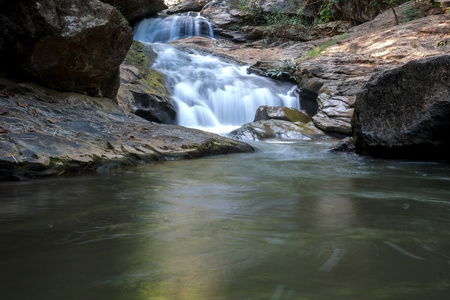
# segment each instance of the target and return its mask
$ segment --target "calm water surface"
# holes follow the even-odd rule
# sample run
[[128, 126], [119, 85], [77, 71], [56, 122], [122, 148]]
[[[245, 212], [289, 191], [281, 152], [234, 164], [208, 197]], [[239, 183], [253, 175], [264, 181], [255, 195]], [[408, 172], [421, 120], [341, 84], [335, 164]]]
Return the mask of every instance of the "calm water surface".
[[330, 142], [303, 142], [290, 144], [262, 143], [254, 145], [259, 149], [256, 153], [212, 157], [198, 160], [169, 162], [106, 174], [0, 184], [0, 299], [23, 299], [274, 299], [397, 299], [450, 299], [450, 164], [378, 160], [351, 155], [329, 153]]

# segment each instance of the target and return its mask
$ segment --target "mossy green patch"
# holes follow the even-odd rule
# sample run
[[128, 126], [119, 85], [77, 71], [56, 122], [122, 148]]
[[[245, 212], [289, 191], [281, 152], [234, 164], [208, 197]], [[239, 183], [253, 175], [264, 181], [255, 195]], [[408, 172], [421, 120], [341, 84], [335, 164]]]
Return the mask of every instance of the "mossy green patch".
[[140, 82], [139, 89], [145, 93], [154, 95], [161, 99], [172, 100], [165, 84], [164, 75], [156, 70], [151, 68], [157, 56], [157, 54], [153, 51], [151, 47], [140, 42], [134, 41], [129, 50], [126, 57], [125, 64], [130, 65], [136, 67], [139, 71], [141, 77], [139, 81]]

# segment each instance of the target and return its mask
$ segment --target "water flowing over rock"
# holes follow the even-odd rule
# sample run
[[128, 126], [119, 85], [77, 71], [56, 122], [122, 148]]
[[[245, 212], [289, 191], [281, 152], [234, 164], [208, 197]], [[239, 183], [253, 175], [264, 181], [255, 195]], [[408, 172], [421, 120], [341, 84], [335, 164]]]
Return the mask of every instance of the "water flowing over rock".
[[212, 24], [202, 16], [189, 14], [190, 15], [172, 16], [161, 18], [154, 18], [146, 19], [140, 22], [135, 26], [134, 33], [135, 39], [143, 42], [154, 43], [165, 43], [176, 40], [196, 36], [202, 36], [208, 38], [214, 38]]
[[51, 0], [42, 2], [34, 1], [1, 1], [0, 6], [0, 43], [1, 71], [20, 80], [30, 80], [58, 90], [77, 92], [94, 96], [101, 96], [114, 98], [119, 87], [119, 65], [123, 60], [132, 41], [132, 32], [127, 22], [119, 12], [111, 6], [95, 0], [91, 1], [82, 0], [66, 1], [58, 1]]
[[112, 5], [118, 9], [128, 21], [133, 22], [139, 21], [142, 18], [150, 16], [166, 9], [167, 7], [163, 0], [100, 0], [111, 5]]
[[228, 128], [235, 128], [253, 120], [255, 112], [260, 105], [283, 106], [293, 107], [299, 109], [299, 102], [295, 90], [295, 85], [274, 80], [264, 77], [247, 74], [246, 66], [238, 66], [208, 55], [203, 55], [192, 50], [188, 52], [179, 50], [173, 46], [169, 45], [156, 44], [152, 46], [158, 56], [152, 67], [166, 75], [166, 83], [177, 106], [177, 124], [189, 127], [195, 127], [208, 128], [215, 131], [229, 132]]
[[[177, 46], [156, 43], [152, 45], [153, 50], [157, 53], [157, 57], [152, 67], [165, 75], [165, 81], [173, 100], [175, 100], [177, 114], [176, 123], [187, 127], [202, 128], [209, 131], [224, 133], [236, 128], [247, 122], [252, 121], [256, 110], [260, 105], [285, 106], [299, 108], [298, 96], [295, 92], [295, 84], [286, 83], [255, 75], [249, 75], [245, 66], [236, 65], [234, 60], [220, 58], [211, 55], [205, 51], [198, 52], [191, 48], [197, 48], [195, 44]], [[181, 33], [191, 36], [197, 34], [202, 31], [192, 30], [195, 26], [191, 26], [195, 19], [202, 18], [197, 15], [188, 15], [179, 17], [172, 16], [166, 18], [145, 20], [135, 27], [135, 38], [143, 42], [164, 42], [179, 38]], [[209, 39], [197, 35], [194, 40], [202, 44], [208, 43]], [[211, 29], [211, 24], [203, 17], [200, 22], [207, 22], [207, 28]], [[161, 28], [161, 33], [150, 28]], [[163, 29], [162, 24], [166, 24]]]
[[353, 136], [357, 153], [382, 157], [398, 157], [428, 159], [449, 159], [450, 147], [450, 55], [413, 61], [401, 67], [373, 76], [357, 96], [354, 116], [352, 121], [354, 132]]

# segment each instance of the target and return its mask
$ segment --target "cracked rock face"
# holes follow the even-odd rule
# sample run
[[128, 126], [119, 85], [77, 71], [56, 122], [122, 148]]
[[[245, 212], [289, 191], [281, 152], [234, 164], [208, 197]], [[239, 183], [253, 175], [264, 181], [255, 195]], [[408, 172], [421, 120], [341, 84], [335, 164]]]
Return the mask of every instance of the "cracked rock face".
[[81, 0], [63, 1], [50, 0], [46, 1], [0, 1], [0, 71], [15, 79], [36, 82], [48, 87], [64, 91], [76, 92], [93, 96], [115, 98], [119, 85], [119, 65], [123, 60], [132, 41], [132, 31], [127, 22], [119, 12], [111, 6], [96, 0]]

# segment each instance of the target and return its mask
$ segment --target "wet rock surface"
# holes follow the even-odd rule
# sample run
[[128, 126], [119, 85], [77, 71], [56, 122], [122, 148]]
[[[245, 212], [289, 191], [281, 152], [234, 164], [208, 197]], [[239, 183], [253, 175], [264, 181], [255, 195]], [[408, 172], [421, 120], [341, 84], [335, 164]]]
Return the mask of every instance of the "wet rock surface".
[[316, 128], [312, 122], [307, 123], [286, 121], [284, 120], [270, 119], [268, 120], [261, 120], [245, 124], [241, 127], [231, 132], [229, 136], [234, 139], [241, 140], [251, 140], [255, 141], [275, 139], [280, 140], [302, 140], [325, 139], [330, 138], [320, 130]]
[[450, 127], [450, 55], [412, 61], [401, 67], [373, 76], [357, 96], [353, 124], [354, 132], [353, 137], [357, 153], [381, 157], [391, 157], [423, 159], [443, 159], [450, 160], [450, 138], [448, 134]]
[[146, 162], [195, 158], [211, 155], [253, 151], [249, 145], [213, 134], [173, 125], [165, 125], [149, 122], [125, 111], [110, 99], [91, 97], [74, 93], [62, 93], [32, 84], [18, 84], [2, 79], [0, 83], [0, 100], [2, 104], [0, 111], [0, 180], [15, 180], [34, 177], [69, 174], [91, 171], [102, 171], [123, 166], [131, 166]]

